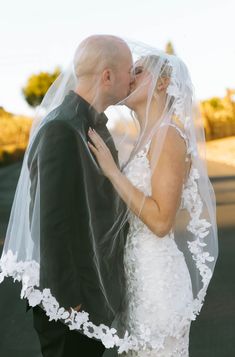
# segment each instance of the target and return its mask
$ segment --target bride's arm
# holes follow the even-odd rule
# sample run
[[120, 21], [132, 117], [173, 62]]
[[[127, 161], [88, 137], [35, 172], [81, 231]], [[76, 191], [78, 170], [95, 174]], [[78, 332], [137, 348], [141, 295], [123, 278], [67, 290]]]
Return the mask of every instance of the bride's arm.
[[[153, 171], [151, 182], [152, 182], [152, 196], [146, 196], [131, 183], [125, 175], [123, 175], [114, 162], [110, 152], [102, 140], [96, 132], [89, 131], [89, 135], [94, 145], [89, 142], [89, 146], [96, 157], [102, 170], [112, 183], [118, 193], [132, 211], [148, 226], [150, 230], [158, 236], [163, 237], [168, 233], [173, 226], [176, 214], [180, 203], [182, 190], [186, 167], [185, 163], [186, 153], [186, 147], [184, 141], [174, 128], [170, 127], [167, 132], [166, 136], [159, 160]], [[151, 163], [152, 155], [150, 148], [149, 158]], [[153, 141], [151, 147], [155, 147]]]

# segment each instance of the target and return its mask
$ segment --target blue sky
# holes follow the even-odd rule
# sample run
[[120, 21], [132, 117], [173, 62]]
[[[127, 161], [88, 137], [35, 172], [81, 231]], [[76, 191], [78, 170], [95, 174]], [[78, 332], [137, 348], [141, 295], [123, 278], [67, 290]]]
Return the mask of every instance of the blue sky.
[[88, 0], [68, 0], [64, 1], [46, 0], [35, 1], [31, 0], [12, 1], [8, 0], [1, 3], [0, 26], [0, 106], [15, 113], [31, 114], [32, 112], [23, 99], [21, 89], [29, 76], [42, 70], [52, 70], [57, 66], [65, 67], [69, 63], [78, 44], [84, 38], [95, 33], [108, 33], [142, 41], [158, 48], [164, 49], [166, 42], [171, 40], [177, 53], [187, 64], [192, 76], [198, 98], [202, 99], [214, 96], [223, 96], [227, 87], [235, 89], [235, 47], [234, 30], [235, 0], [199, 0], [195, 1], [187, 0], [121, 0], [117, 1], [105, 0], [94, 1]]

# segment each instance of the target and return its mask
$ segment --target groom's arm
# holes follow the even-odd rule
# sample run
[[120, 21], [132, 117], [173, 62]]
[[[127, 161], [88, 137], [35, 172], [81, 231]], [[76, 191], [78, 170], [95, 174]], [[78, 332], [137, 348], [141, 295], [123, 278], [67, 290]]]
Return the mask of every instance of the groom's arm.
[[76, 252], [74, 248], [75, 235], [77, 236], [75, 226], [77, 226], [75, 207], [75, 193], [78, 189], [79, 181], [79, 170], [77, 158], [77, 147], [75, 134], [72, 129], [62, 122], [55, 122], [47, 125], [41, 138], [39, 156], [40, 211], [40, 284], [42, 288], [49, 288], [61, 306], [66, 308], [73, 307], [78, 307], [82, 302], [79, 274], [76, 268]]

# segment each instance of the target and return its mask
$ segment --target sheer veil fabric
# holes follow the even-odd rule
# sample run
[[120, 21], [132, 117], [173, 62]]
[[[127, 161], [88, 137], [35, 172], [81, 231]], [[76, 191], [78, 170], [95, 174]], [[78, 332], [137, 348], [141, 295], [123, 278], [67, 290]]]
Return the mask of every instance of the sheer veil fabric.
[[[108, 120], [107, 126], [112, 134], [119, 157], [119, 165], [123, 171], [148, 143], [155, 142], [152, 148], [151, 173], [157, 166], [170, 125], [174, 123], [183, 133], [188, 144], [186, 155], [191, 164], [183, 192], [182, 201], [176, 216], [173, 230], [176, 243], [186, 260], [191, 279], [193, 291], [193, 300], [191, 305], [187, 307], [181, 317], [182, 325], [185, 321], [194, 320], [200, 311], [213, 273], [218, 253], [215, 195], [207, 173], [206, 163], [204, 130], [200, 116], [194, 114], [196, 105], [193, 86], [187, 67], [180, 58], [165, 53], [142, 43], [131, 41], [127, 41], [132, 53], [134, 61], [133, 71], [137, 73], [139, 67], [144, 68], [148, 74], [142, 84], [114, 106], [108, 108], [106, 113]], [[32, 168], [29, 164], [30, 155], [35, 155], [42, 149], [38, 142], [41, 132], [53, 122], [64, 100], [75, 90], [80, 78], [77, 70], [79, 66], [83, 66], [83, 51], [79, 50], [75, 54], [73, 62], [58, 78], [49, 89], [37, 112], [23, 164], [15, 196], [0, 264], [1, 269], [0, 280], [9, 277], [22, 282], [21, 298], [26, 298], [31, 306], [41, 305], [50, 319], [61, 320], [71, 328], [79, 330], [89, 337], [100, 339], [107, 348], [116, 346], [119, 352], [142, 349], [149, 341], [138, 341], [127, 331], [119, 331], [105, 321], [98, 326], [87, 311], [77, 312], [67, 306], [63, 306], [53, 294], [53, 286], [41, 286], [40, 281], [41, 248], [42, 240], [40, 225], [40, 180], [34, 184], [34, 203], [32, 208], [32, 186], [30, 176]], [[115, 213], [115, 222], [103, 226], [103, 230], [98, 235], [94, 228], [96, 219], [101, 219], [98, 210], [96, 218], [93, 214], [89, 218], [89, 233], [93, 257], [93, 266], [107, 309], [117, 311], [116, 300], [110, 298], [110, 288], [106, 281], [112, 281], [112, 274], [120, 275], [119, 285], [123, 287], [122, 295], [125, 296], [125, 285], [122, 280], [123, 260], [115, 258], [122, 254], [123, 241], [120, 242], [120, 232], [129, 220], [129, 208], [123, 207], [123, 202], [117, 198], [114, 205]], [[79, 137], [82, 146], [86, 153], [86, 158], [80, 158], [82, 170], [81, 175], [86, 198], [90, 207], [96, 206], [93, 196], [89, 194], [91, 182], [88, 168], [83, 165], [84, 160], [102, 176], [102, 173], [87, 145], [86, 133]], [[141, 128], [136, 122], [136, 115], [129, 104], [135, 96], [147, 90], [147, 97], [145, 112], [141, 114], [144, 119]], [[158, 111], [154, 120], [151, 115], [153, 103], [159, 103], [159, 94], [155, 89], [160, 80], [168, 84], [162, 106]], [[94, 95], [91, 107], [96, 106], [99, 100], [99, 91], [98, 80], [91, 85]], [[101, 68], [98, 63], [93, 67], [98, 79]], [[121, 265], [112, 268], [110, 264], [113, 260]], [[109, 266], [110, 278], [106, 279], [107, 270], [103, 266]], [[169, 334], [174, 335], [174, 330], [169, 325]], [[132, 201], [132, 191], [128, 200]], [[43, 170], [39, 165], [38, 170]], [[114, 317], [118, 320], [118, 314]]]

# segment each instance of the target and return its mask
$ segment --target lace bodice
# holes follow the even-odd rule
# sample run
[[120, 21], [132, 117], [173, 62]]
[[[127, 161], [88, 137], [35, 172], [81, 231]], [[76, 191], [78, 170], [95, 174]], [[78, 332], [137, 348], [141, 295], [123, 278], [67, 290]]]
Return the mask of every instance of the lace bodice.
[[[147, 196], [151, 196], [152, 192], [151, 183], [151, 170], [149, 160], [147, 156], [150, 146], [151, 142], [149, 140], [146, 145], [136, 155], [129, 163], [126, 167], [124, 171], [125, 174], [136, 188], [143, 192]], [[130, 230], [135, 230], [143, 229], [146, 233], [150, 233], [149, 229], [144, 224], [143, 222], [139, 220], [137, 216], [130, 212], [129, 214]], [[172, 123], [170, 126], [174, 127], [178, 132], [180, 136], [184, 139], [186, 146], [187, 150], [186, 161], [188, 161], [190, 154], [190, 147], [186, 136], [179, 127]], [[182, 194], [180, 208], [181, 209], [185, 208], [184, 199], [184, 193], [182, 190]], [[187, 182], [185, 182], [183, 188], [187, 186]], [[168, 236], [172, 237], [172, 232], [170, 232]]]
[[[147, 155], [151, 142], [152, 141], [148, 141], [146, 145], [136, 155], [129, 163], [124, 170], [125, 175], [129, 178], [133, 185], [139, 189], [147, 195], [151, 195], [151, 173], [150, 164]], [[186, 145], [187, 153], [185, 161], [188, 161], [192, 148], [191, 148], [187, 137], [177, 125], [172, 123], [168, 125], [173, 127], [177, 130], [179, 134], [184, 140]]]

